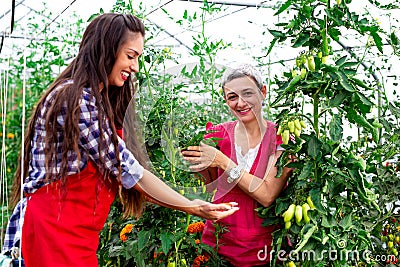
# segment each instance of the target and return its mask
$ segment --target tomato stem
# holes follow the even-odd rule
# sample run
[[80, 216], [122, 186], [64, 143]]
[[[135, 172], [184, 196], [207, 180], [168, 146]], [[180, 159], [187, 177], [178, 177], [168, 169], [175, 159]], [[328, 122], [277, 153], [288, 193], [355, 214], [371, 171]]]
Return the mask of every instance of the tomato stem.
[[319, 137], [319, 126], [318, 122], [319, 118], [319, 99], [318, 90], [313, 96], [313, 124], [315, 132], [317, 137]]

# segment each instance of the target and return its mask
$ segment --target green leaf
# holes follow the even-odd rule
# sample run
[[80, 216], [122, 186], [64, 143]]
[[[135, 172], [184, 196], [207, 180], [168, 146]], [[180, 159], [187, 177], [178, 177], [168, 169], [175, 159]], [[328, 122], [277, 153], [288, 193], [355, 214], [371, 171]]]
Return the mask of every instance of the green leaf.
[[138, 246], [139, 250], [141, 250], [146, 247], [146, 245], [149, 241], [151, 237], [151, 231], [139, 231], [138, 234]]
[[346, 215], [339, 223], [339, 224], [343, 229], [343, 230], [347, 231], [352, 228], [352, 215], [350, 214], [348, 215]]
[[342, 121], [340, 116], [336, 114], [334, 114], [329, 124], [329, 131], [331, 139], [335, 142], [340, 142], [343, 136], [343, 132]]
[[311, 161], [307, 161], [304, 165], [298, 178], [300, 180], [309, 178], [310, 174], [311, 173], [314, 166], [313, 162]]
[[347, 94], [342, 93], [338, 93], [340, 94], [335, 95], [335, 97], [329, 100], [329, 103], [330, 107], [338, 107], [343, 103], [344, 99], [346, 99], [347, 96], [348, 98]]
[[275, 214], [282, 214], [284, 211], [288, 209], [289, 205], [288, 201], [286, 200], [281, 199], [283, 198], [278, 198], [276, 201]]
[[299, 244], [294, 252], [296, 253], [293, 255], [297, 255], [297, 254], [306, 244], [313, 234], [318, 228], [317, 225], [310, 226], [309, 224], [306, 224], [303, 229], [306, 228], [307, 228], [307, 231], [303, 236], [300, 243]]
[[363, 127], [368, 130], [374, 128], [367, 120], [362, 114], [358, 114], [357, 112], [350, 108], [351, 109], [347, 110], [347, 118], [348, 118], [350, 122], [354, 122], [360, 126]]
[[347, 76], [349, 78], [357, 74], [357, 70], [355, 69], [348, 68], [344, 68], [343, 71]]
[[172, 248], [172, 244], [174, 243], [173, 237], [174, 237], [172, 233], [168, 232], [162, 232], [160, 235], [162, 251], [166, 254], [168, 254], [168, 251]]
[[399, 45], [400, 42], [398, 37], [396, 36], [395, 32], [392, 32], [390, 35], [390, 40], [392, 45], [395, 46]]
[[366, 96], [363, 96], [365, 95], [359, 92], [355, 92], [357, 93], [355, 94], [361, 102], [364, 105], [369, 107], [373, 107], [374, 105], [374, 103], [369, 100]]
[[293, 48], [297, 48], [302, 46], [307, 42], [308, 42], [310, 38], [310, 34], [306, 32], [307, 33], [301, 33], [299, 34], [297, 39], [294, 42], [292, 46]]
[[340, 66], [339, 67], [341, 66], [346, 62], [347, 56], [346, 55], [342, 57], [335, 62], [336, 66]]
[[352, 62], [348, 61], [346, 63], [345, 61], [342, 65], [342, 68], [348, 68], [356, 66], [360, 63], [359, 62], [351, 61]]
[[302, 76], [298, 75], [294, 77], [289, 83], [286, 89], [285, 88], [285, 92], [291, 93], [291, 89], [294, 89], [296, 84], [301, 80], [301, 77]]
[[279, 223], [280, 223], [280, 219], [277, 217], [267, 216], [269, 217], [266, 217], [263, 221], [262, 226], [266, 227], [267, 226], [275, 225]]
[[272, 34], [274, 38], [286, 38], [286, 36], [283, 32], [275, 30], [268, 29], [268, 31]]
[[350, 92], [354, 92], [356, 91], [352, 85], [352, 84], [348, 82], [348, 79], [346, 74], [341, 71], [339, 71], [337, 72], [339, 79], [339, 83], [341, 84], [344, 89]]
[[393, 105], [393, 103], [389, 103], [388, 107], [391, 112], [393, 115], [400, 116], [400, 109]]
[[272, 49], [276, 43], [278, 39], [278, 38], [275, 37], [271, 42], [269, 46], [267, 51], [267, 55], [269, 55], [272, 50]]
[[340, 40], [339, 39], [340, 34], [341, 36], [341, 32], [336, 28], [329, 27], [328, 33], [331, 38], [336, 41]]
[[310, 191], [310, 196], [312, 201], [314, 205], [318, 211], [324, 214], [326, 213], [324, 206], [322, 204], [321, 193], [320, 189], [316, 188]]
[[337, 224], [336, 220], [333, 216], [327, 215], [329, 216], [324, 215], [323, 217], [322, 215], [322, 220], [321, 225], [324, 227], [329, 228], [337, 226]]
[[275, 16], [279, 15], [281, 13], [287, 9], [288, 7], [292, 5], [293, 0], [289, 0], [287, 1], [283, 4], [282, 5], [274, 15]]
[[378, 50], [382, 53], [383, 53], [383, 44], [382, 39], [377, 32], [378, 31], [372, 31], [371, 34], [374, 40], [376, 46]]

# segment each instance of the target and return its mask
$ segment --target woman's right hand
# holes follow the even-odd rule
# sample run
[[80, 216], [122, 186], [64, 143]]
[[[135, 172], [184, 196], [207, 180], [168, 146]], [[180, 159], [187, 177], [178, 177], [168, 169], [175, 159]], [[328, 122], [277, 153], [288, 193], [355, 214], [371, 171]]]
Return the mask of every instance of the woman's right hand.
[[237, 203], [233, 202], [220, 204], [213, 204], [199, 199], [191, 200], [188, 199], [174, 190], [152, 173], [145, 169], [142, 178], [134, 185], [134, 189], [142, 193], [152, 200], [152, 202], [162, 206], [178, 210], [213, 221], [215, 222], [232, 214], [238, 210]]
[[215, 204], [207, 202], [197, 199], [196, 199], [191, 202], [195, 205], [190, 208], [194, 210], [192, 211], [188, 211], [190, 214], [210, 220], [214, 222], [215, 222], [233, 214], [234, 213], [238, 210], [239, 210], [238, 204], [235, 202], [223, 203], [219, 204]]
[[224, 154], [214, 147], [201, 142], [199, 146], [190, 146], [185, 150], [181, 152], [185, 160], [189, 161], [191, 165], [189, 169], [195, 172], [199, 172], [207, 168], [212, 167], [216, 167], [224, 169], [228, 166], [230, 160]]

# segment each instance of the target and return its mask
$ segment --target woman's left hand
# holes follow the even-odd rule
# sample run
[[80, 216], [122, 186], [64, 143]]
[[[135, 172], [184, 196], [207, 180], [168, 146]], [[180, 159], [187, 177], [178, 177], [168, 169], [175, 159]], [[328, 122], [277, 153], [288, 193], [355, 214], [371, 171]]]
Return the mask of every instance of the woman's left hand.
[[189, 161], [191, 165], [190, 169], [195, 172], [199, 172], [209, 167], [217, 167], [222, 168], [224, 158], [227, 157], [215, 148], [202, 142], [201, 142], [199, 146], [190, 146], [185, 150], [181, 152], [185, 160]]

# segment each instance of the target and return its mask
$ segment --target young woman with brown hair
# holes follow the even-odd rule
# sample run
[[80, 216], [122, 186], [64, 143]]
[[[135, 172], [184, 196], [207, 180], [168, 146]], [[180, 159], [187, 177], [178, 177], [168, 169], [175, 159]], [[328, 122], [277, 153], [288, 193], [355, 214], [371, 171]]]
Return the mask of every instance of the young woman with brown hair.
[[[44, 94], [37, 104], [28, 125], [22, 157], [23, 164], [18, 167], [13, 185], [12, 202], [16, 207], [10, 221], [6, 238], [6, 246], [15, 243], [13, 232], [19, 231], [18, 220], [24, 219], [22, 230], [22, 254], [26, 267], [51, 266], [97, 267], [96, 251], [98, 246], [98, 236], [105, 223], [111, 205], [117, 192], [124, 206], [125, 216], [140, 215], [145, 197], [158, 204], [212, 220], [216, 221], [234, 213], [238, 208], [223, 204], [213, 204], [197, 200], [190, 201], [169, 187], [145, 168], [144, 153], [133, 132], [124, 137], [133, 143], [129, 150], [124, 140], [118, 135], [123, 123], [124, 116], [132, 97], [134, 87], [131, 78], [139, 69], [139, 57], [143, 52], [145, 30], [142, 22], [133, 15], [108, 13], [96, 17], [88, 26], [83, 36], [77, 56], [59, 76]], [[21, 189], [26, 197], [20, 201]], [[21, 188], [21, 176], [25, 180]]]

